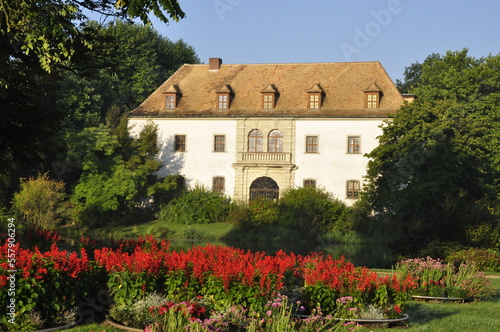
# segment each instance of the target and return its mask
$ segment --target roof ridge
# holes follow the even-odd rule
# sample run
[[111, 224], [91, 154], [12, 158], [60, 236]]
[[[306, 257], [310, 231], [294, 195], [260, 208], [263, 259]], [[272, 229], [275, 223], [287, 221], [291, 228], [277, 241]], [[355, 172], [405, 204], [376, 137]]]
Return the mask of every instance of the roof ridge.
[[[301, 62], [279, 63], [235, 63], [233, 64], [229, 63], [225, 63], [221, 66], [238, 66], [242, 65], [251, 66], [274, 65], [320, 65], [343, 64], [372, 64], [379, 63], [380, 65], [380, 61], [376, 60], [372, 60], [374, 61], [363, 61], [341, 62]], [[208, 66], [208, 64], [185, 64], [183, 65], [196, 66]]]

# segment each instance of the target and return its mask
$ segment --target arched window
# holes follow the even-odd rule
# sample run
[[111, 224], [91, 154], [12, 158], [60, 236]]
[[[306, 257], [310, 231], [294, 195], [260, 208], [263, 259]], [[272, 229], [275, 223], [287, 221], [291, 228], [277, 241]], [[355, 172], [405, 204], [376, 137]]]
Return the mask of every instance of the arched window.
[[269, 133], [268, 138], [268, 152], [283, 152], [283, 136], [280, 130], [274, 129]]
[[279, 195], [279, 187], [273, 179], [269, 177], [260, 177], [253, 181], [250, 187], [250, 200], [253, 200], [259, 197], [262, 197], [268, 199], [278, 199]]
[[261, 152], [263, 151], [262, 147], [263, 143], [263, 136], [261, 131], [257, 129], [253, 129], [249, 134], [248, 139], [248, 152]]

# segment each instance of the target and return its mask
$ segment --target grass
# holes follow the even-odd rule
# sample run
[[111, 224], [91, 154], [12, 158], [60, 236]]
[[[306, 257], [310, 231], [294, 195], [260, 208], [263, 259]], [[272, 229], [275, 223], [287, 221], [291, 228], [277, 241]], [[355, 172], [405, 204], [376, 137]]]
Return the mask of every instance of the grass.
[[123, 330], [114, 328], [103, 324], [102, 324], [93, 323], [85, 325], [76, 327], [71, 329], [65, 330], [63, 331], [74, 332], [123, 332]]
[[[116, 239], [127, 238], [135, 238], [146, 235], [152, 234], [159, 238], [165, 237], [168, 239], [189, 239], [190, 235], [197, 235], [196, 239], [213, 240], [221, 239], [233, 229], [233, 225], [229, 223], [218, 223], [206, 224], [188, 225], [175, 223], [171, 223], [158, 220], [154, 220], [146, 222], [132, 225], [118, 225], [90, 230], [83, 236], [94, 238], [111, 237]], [[62, 229], [61, 234], [66, 237], [79, 238], [71, 233], [72, 229]], [[168, 234], [164, 235], [166, 230], [168, 230]]]
[[[468, 332], [483, 332], [498, 331], [500, 326], [500, 317], [498, 314], [500, 311], [500, 278], [491, 278], [490, 280], [497, 290], [496, 296], [490, 299], [485, 299], [481, 301], [463, 304], [457, 303], [441, 303], [419, 302], [413, 301], [408, 303], [406, 312], [410, 317], [409, 326], [404, 330], [410, 332], [422, 332], [426, 331], [441, 332], [455, 331]], [[391, 330], [386, 328], [371, 328], [374, 332], [379, 331], [386, 331]]]

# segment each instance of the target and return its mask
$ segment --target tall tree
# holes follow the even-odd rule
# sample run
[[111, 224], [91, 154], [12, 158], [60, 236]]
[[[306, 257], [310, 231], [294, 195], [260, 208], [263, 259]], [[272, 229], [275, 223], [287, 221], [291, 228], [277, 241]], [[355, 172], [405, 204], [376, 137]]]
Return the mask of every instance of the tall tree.
[[[84, 39], [77, 24], [86, 21], [84, 10], [95, 12], [108, 16], [126, 19], [140, 18], [144, 23], [149, 23], [149, 16], [150, 12], [166, 24], [170, 19], [177, 21], [185, 16], [177, 1], [171, 0], [69, 0], [65, 1], [57, 0], [0, 0], [0, 58], [1, 62], [17, 59], [32, 62], [50, 72], [54, 66], [61, 64], [70, 59], [74, 53], [75, 44], [82, 43], [90, 47], [91, 45]], [[4, 77], [0, 77], [0, 86], [8, 86], [9, 82]]]
[[417, 101], [403, 106], [393, 118], [385, 123], [379, 146], [367, 155], [370, 159], [363, 201], [374, 211], [376, 218], [395, 231], [400, 237], [396, 244], [401, 253], [432, 252], [432, 247], [444, 244], [492, 245], [498, 232], [500, 181], [500, 81], [500, 55], [477, 59], [469, 56], [465, 49], [458, 52], [447, 52], [445, 56], [431, 55], [421, 64], [414, 64], [407, 71], [409, 92], [417, 94]]
[[94, 21], [89, 23], [83, 32], [87, 35], [94, 48], [75, 55], [71, 64], [72, 72], [65, 72], [62, 82], [61, 98], [58, 102], [59, 107], [71, 111], [67, 121], [73, 121], [67, 125], [79, 128], [86, 125], [95, 126], [97, 122], [102, 122], [109, 108], [115, 104], [132, 110], [184, 63], [199, 63], [200, 61], [193, 48], [181, 40], [174, 42], [161, 35], [151, 27], [118, 20], [103, 26]]
[[[122, 113], [139, 102], [152, 83], [132, 87], [143, 93], [132, 92], [131, 97], [122, 92], [128, 90], [113, 70], [113, 63], [99, 52], [106, 41], [115, 42], [112, 38], [105, 38], [101, 33], [103, 29], [87, 22], [83, 11], [92, 11], [108, 16], [126, 19], [138, 17], [144, 22], [149, 22], [148, 13], [154, 13], [162, 22], [175, 21], [185, 16], [176, 1], [164, 0], [93, 0], [87, 1], [71, 0], [67, 1], [53, 0], [0, 0], [0, 161], [0, 207], [7, 206], [20, 177], [34, 176], [38, 173], [52, 170], [50, 166], [60, 151], [59, 147], [65, 145], [60, 134], [63, 125], [80, 130], [86, 126], [96, 126], [104, 120], [106, 110], [115, 103], [122, 103]], [[152, 63], [141, 61], [143, 68]], [[178, 43], [174, 43], [169, 49], [175, 50]], [[129, 67], [129, 74], [135, 70]]]
[[143, 127], [138, 138], [131, 140], [126, 132], [124, 133], [128, 139], [119, 136], [121, 131], [114, 131], [104, 126], [86, 128], [81, 132], [73, 136], [68, 142], [72, 147], [73, 159], [78, 161], [81, 165], [79, 180], [73, 191], [72, 200], [76, 207], [77, 219], [87, 226], [101, 225], [107, 222], [118, 221], [123, 221], [133, 216], [133, 209], [140, 204], [141, 200], [145, 199], [148, 188], [156, 182], [156, 178], [152, 173], [158, 170], [161, 164], [157, 157], [158, 148], [156, 144], [157, 134], [157, 127], [151, 123]]

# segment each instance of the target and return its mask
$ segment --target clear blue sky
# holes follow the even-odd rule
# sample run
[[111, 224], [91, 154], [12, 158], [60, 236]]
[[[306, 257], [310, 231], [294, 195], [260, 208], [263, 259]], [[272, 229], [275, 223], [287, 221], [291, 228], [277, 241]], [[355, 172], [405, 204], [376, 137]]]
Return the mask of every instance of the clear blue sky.
[[305, 0], [180, 0], [179, 2], [188, 17], [178, 22], [172, 22], [168, 25], [154, 21], [154, 28], [173, 41], [181, 39], [194, 47], [202, 62], [208, 63], [208, 57], [221, 57], [224, 63], [259, 63], [380, 61], [393, 80], [402, 78], [405, 67], [417, 61], [421, 62], [432, 53], [444, 54], [448, 50], [461, 50], [468, 47], [470, 55], [477, 57], [500, 53], [500, 0]]

